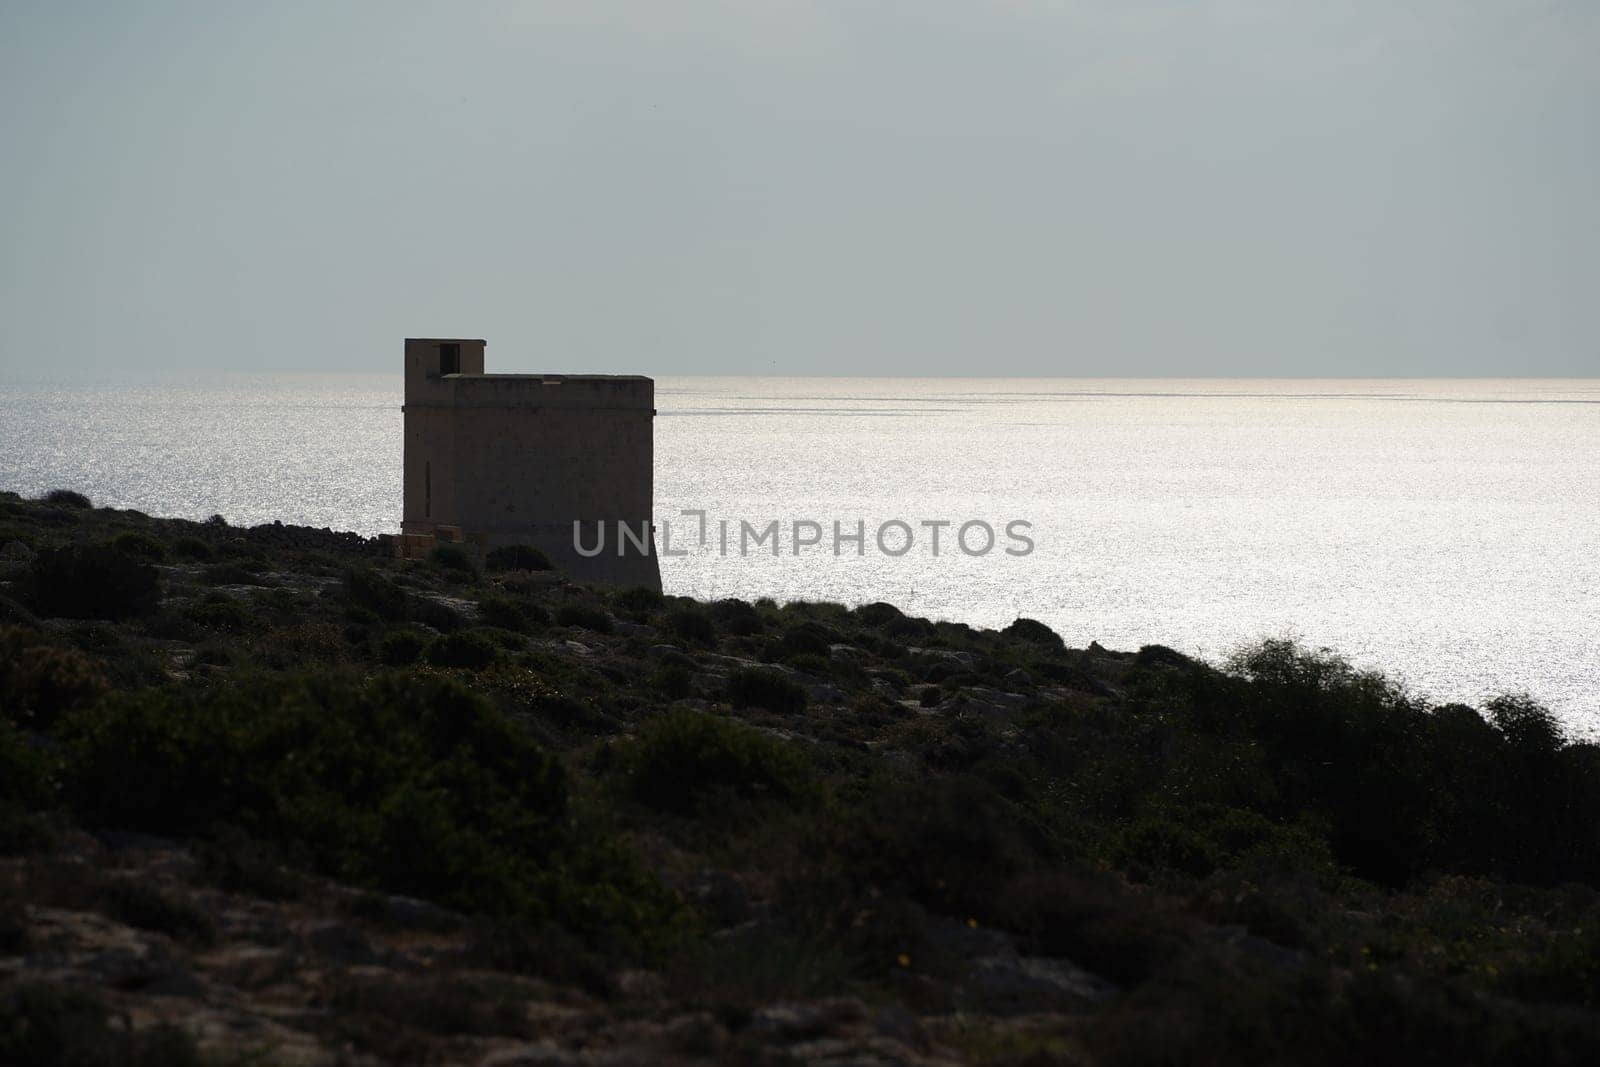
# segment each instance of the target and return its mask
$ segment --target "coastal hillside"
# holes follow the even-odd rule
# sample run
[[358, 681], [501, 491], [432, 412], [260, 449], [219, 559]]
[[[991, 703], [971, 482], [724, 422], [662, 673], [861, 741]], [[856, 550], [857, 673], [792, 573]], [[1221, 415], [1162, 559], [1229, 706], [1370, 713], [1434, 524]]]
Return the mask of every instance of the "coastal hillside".
[[38, 501], [0, 493], [0, 1064], [871, 1064], [1600, 1063], [1600, 747], [1567, 739], [1545, 708], [1516, 694], [1477, 707], [1431, 706], [1328, 652], [1270, 640], [1213, 665], [1160, 646], [1074, 649], [1028, 618], [995, 632], [907, 616], [894, 606], [692, 600], [570, 583], [533, 549], [437, 549], [427, 561], [396, 561], [381, 542], [327, 530], [157, 519], [57, 491]]

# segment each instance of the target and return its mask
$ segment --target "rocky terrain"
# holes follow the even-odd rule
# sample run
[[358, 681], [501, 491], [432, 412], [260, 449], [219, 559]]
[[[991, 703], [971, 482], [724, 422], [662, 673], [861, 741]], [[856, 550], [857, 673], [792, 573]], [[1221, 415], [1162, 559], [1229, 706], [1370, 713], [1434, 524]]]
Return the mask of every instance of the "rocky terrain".
[[448, 546], [423, 563], [392, 560], [381, 543], [330, 531], [161, 520], [58, 493], [35, 502], [0, 493], [0, 1063], [846, 1064], [1592, 1062], [1600, 1057], [1599, 757], [1526, 698], [1433, 708], [1328, 653], [1269, 641], [1217, 667], [1160, 647], [1070, 649], [1037, 621], [990, 631], [908, 617], [892, 606], [710, 602], [569, 584], [530, 550], [476, 556]]

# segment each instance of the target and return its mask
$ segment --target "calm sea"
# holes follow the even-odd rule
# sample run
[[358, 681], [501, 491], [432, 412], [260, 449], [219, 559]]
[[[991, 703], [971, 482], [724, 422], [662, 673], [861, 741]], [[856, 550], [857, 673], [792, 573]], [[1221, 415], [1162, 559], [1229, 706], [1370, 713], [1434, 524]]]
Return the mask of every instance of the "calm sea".
[[[1475, 702], [1500, 691], [1527, 691], [1556, 709], [1577, 733], [1600, 734], [1600, 380], [1405, 381], [740, 379], [659, 379], [656, 433], [656, 520], [671, 523], [673, 556], [661, 561], [668, 591], [695, 596], [892, 602], [918, 614], [995, 626], [1022, 614], [1047, 622], [1070, 642], [1128, 649], [1154, 642], [1215, 658], [1261, 636], [1291, 635], [1385, 670], [1432, 699]], [[0, 385], [0, 487], [29, 494], [64, 485], [100, 503], [198, 519], [219, 512], [238, 525], [277, 520], [375, 533], [397, 529], [400, 504], [400, 376], [273, 375], [216, 377], [139, 386]], [[997, 544], [985, 555], [966, 555], [954, 542], [959, 526], [979, 520], [996, 530]], [[760, 529], [778, 521], [782, 555], [765, 545], [739, 555], [740, 523]], [[1006, 525], [1019, 519], [1035, 550], [1008, 556]], [[834, 522], [847, 535], [865, 527], [865, 552], [846, 540], [833, 555]], [[809, 539], [816, 523], [822, 542], [793, 554], [794, 533]], [[927, 523], [947, 522], [936, 557]], [[729, 554], [719, 551], [719, 520], [730, 525]], [[707, 542], [699, 545], [699, 520], [682, 511], [705, 511]], [[983, 527], [969, 527], [967, 547], [983, 547]]]

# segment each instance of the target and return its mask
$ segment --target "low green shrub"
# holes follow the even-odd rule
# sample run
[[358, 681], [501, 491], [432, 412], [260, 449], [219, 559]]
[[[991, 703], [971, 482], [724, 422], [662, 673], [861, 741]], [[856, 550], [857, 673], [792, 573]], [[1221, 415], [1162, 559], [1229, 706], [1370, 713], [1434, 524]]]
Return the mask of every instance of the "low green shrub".
[[871, 628], [879, 628], [906, 617], [896, 606], [882, 602], [873, 602], [857, 608], [853, 613], [856, 620], [860, 625]]
[[853, 795], [816, 828], [807, 849], [847, 874], [857, 889], [868, 887], [904, 894], [932, 912], [987, 922], [995, 919], [997, 894], [1012, 879], [1042, 866], [1046, 853], [1035, 819], [1027, 808], [1001, 794], [993, 784], [974, 774], [962, 773], [906, 781], [885, 777], [862, 781]]
[[659, 591], [646, 587], [641, 586], [623, 589], [612, 597], [612, 604], [620, 610], [640, 614], [646, 614], [658, 610], [663, 604], [665, 599]]
[[35, 982], [19, 983], [0, 992], [0, 1063], [96, 1067], [118, 1063], [114, 1053], [118, 1039], [108, 1021], [107, 1007], [97, 996], [87, 990]]
[[7, 715], [0, 715], [0, 804], [8, 803], [26, 809], [44, 806], [52, 800], [53, 791], [54, 758], [43, 747], [35, 743], [19, 729]]
[[67, 986], [25, 981], [0, 992], [0, 1063], [22, 1067], [197, 1067], [202, 1062], [194, 1039], [172, 1024], [156, 1024], [131, 1032], [112, 1027], [107, 1006], [95, 993]]
[[880, 628], [884, 637], [908, 644], [922, 643], [933, 636], [935, 632], [934, 625], [926, 619], [903, 616], [883, 623]]
[[60, 507], [64, 507], [76, 509], [92, 509], [92, 504], [89, 498], [82, 494], [71, 490], [63, 489], [56, 489], [50, 491], [43, 496], [42, 500], [46, 503]]
[[468, 630], [445, 634], [433, 640], [427, 647], [425, 655], [429, 663], [439, 667], [481, 670], [491, 665], [497, 657], [499, 647], [493, 639], [480, 632]]
[[529, 644], [528, 639], [523, 633], [491, 625], [479, 625], [471, 631], [484, 637], [501, 649], [513, 652], [518, 652], [526, 650]]
[[1180, 1063], [1463, 1064], [1515, 1067], [1528, 1062], [1574, 1064], [1600, 1060], [1600, 1036], [1589, 1017], [1567, 1010], [1541, 1009], [1475, 994], [1458, 981], [1426, 978], [1375, 965], [1339, 977], [1316, 965], [1297, 968], [1292, 979], [1260, 963], [1196, 954], [1181, 961], [1159, 979], [1119, 999], [1094, 1020], [1083, 1035], [1093, 1062], [1122, 1067]]
[[805, 709], [807, 701], [806, 692], [800, 685], [787, 677], [772, 671], [753, 668], [743, 668], [733, 672], [728, 678], [728, 698], [735, 708], [757, 707], [782, 714], [797, 714]]
[[476, 577], [477, 567], [470, 552], [461, 545], [447, 543], [438, 545], [428, 554], [428, 562], [441, 570], [454, 573], [466, 577]]
[[1207, 875], [1217, 868], [1220, 856], [1214, 844], [1194, 829], [1177, 820], [1158, 816], [1146, 816], [1123, 828], [1115, 850], [1115, 859], [1123, 869], [1131, 867], [1147, 877], [1151, 869], [1174, 871], [1198, 877]]
[[112, 542], [112, 547], [125, 555], [143, 559], [152, 562], [160, 562], [166, 558], [166, 545], [146, 534], [135, 531], [128, 531], [117, 536]]
[[1105, 876], [1059, 871], [1021, 876], [1007, 884], [996, 896], [992, 907], [999, 921], [1022, 936], [1028, 952], [1071, 958], [1080, 965], [1120, 983], [1137, 983], [1149, 978], [1184, 953], [1195, 924], [1180, 913], [1164, 907], [1142, 894], [1130, 893]]
[[111, 547], [76, 544], [39, 551], [21, 580], [30, 605], [42, 615], [84, 619], [123, 619], [153, 612], [160, 600], [160, 584], [156, 569], [145, 562], [127, 556]]
[[257, 628], [258, 622], [252, 613], [244, 604], [224, 594], [214, 594], [199, 603], [191, 605], [186, 612], [187, 618], [196, 625], [208, 630], [226, 633], [242, 633]]
[[61, 712], [91, 704], [110, 689], [110, 684], [100, 662], [76, 649], [58, 647], [43, 643], [42, 635], [24, 628], [0, 626], [0, 694], [0, 710], [30, 727], [47, 728]]
[[1163, 668], [1186, 670], [1193, 669], [1198, 665], [1196, 661], [1169, 647], [1158, 644], [1148, 644], [1140, 647], [1134, 659], [1135, 667], [1144, 669]]
[[553, 569], [552, 563], [543, 551], [533, 546], [521, 544], [502, 546], [489, 550], [485, 556], [485, 569], [491, 572], [501, 572], [518, 570], [539, 571], [548, 571]]
[[260, 586], [266, 584], [257, 572], [257, 568], [248, 563], [230, 561], [207, 565], [203, 569], [198, 579], [204, 584], [216, 586]]
[[383, 621], [376, 613], [367, 608], [358, 605], [350, 604], [344, 608], [343, 616], [344, 620], [357, 626], [371, 626], [379, 624]]
[[766, 628], [766, 622], [758, 610], [748, 602], [736, 599], [726, 599], [713, 602], [707, 610], [715, 625], [725, 633], [735, 636], [753, 636], [763, 633]]
[[693, 694], [693, 684], [689, 670], [680, 665], [667, 665], [655, 672], [650, 681], [649, 688], [655, 694], [667, 700], [676, 700], [688, 697]]
[[429, 638], [422, 632], [408, 627], [387, 630], [380, 639], [378, 649], [380, 661], [391, 666], [407, 666], [416, 662], [420, 659], [429, 642]]
[[517, 598], [502, 596], [491, 596], [479, 601], [479, 620], [486, 625], [519, 633], [527, 633], [540, 628], [549, 617], [539, 606]]
[[402, 621], [408, 616], [408, 596], [398, 585], [372, 568], [354, 566], [345, 572], [344, 583], [346, 595], [352, 604], [367, 609], [385, 621]]
[[211, 546], [204, 540], [194, 536], [184, 536], [176, 539], [172, 545], [173, 554], [179, 558], [197, 561], [209, 560], [213, 554]]
[[845, 666], [831, 662], [827, 657], [813, 653], [791, 655], [786, 658], [787, 665], [800, 673], [826, 678], [832, 678], [836, 680], [846, 674], [847, 670]]
[[1521, 883], [1600, 882], [1600, 836], [1577, 814], [1600, 806], [1600, 747], [1567, 741], [1548, 710], [1525, 698], [1500, 698], [1488, 704], [1488, 720], [1458, 705], [1432, 710], [1377, 673], [1358, 670], [1337, 654], [1274, 638], [1233, 656], [1226, 675], [1205, 671], [1167, 672], [1168, 684], [1189, 705], [1182, 742], [1168, 745], [1163, 777], [1228, 793], [1228, 802], [1274, 819], [1319, 824], [1335, 859], [1361, 877], [1395, 887], [1429, 871], [1488, 875]]
[[1019, 617], [1001, 631], [1002, 636], [1047, 650], [1059, 651], [1065, 648], [1062, 638], [1044, 624], [1032, 619]]
[[1539, 1002], [1574, 1004], [1593, 1010], [1600, 1007], [1600, 915], [1591, 911], [1583, 925], [1574, 929], [1560, 929], [1535, 951], [1527, 954], [1499, 977], [1498, 987], [1518, 997]]
[[31, 810], [26, 806], [0, 799], [0, 856], [20, 856], [53, 851], [59, 842], [59, 825], [48, 812]]
[[26, 912], [19, 902], [15, 900], [7, 893], [0, 893], [0, 956], [23, 956], [31, 942]]
[[366, 682], [322, 674], [303, 678], [260, 677], [203, 693], [151, 690], [114, 698], [62, 720], [63, 792], [73, 810], [91, 826], [109, 825], [178, 837], [202, 833], [221, 821], [331, 876], [468, 910], [560, 921], [577, 932], [614, 933], [651, 943], [670, 927], [678, 906], [605, 833], [568, 822], [566, 779], [560, 764], [487, 700], [446, 679], [385, 676]]
[[262, 545], [249, 542], [241, 538], [237, 537], [216, 542], [215, 547], [218, 555], [237, 564], [253, 572], [265, 571], [273, 557]]
[[790, 660], [797, 656], [810, 655], [826, 658], [829, 654], [831, 644], [840, 640], [840, 635], [817, 622], [808, 620], [788, 629], [781, 635], [776, 652], [781, 659]]
[[350, 644], [365, 645], [365, 631], [355, 627], [348, 631], [331, 621], [303, 621], [294, 624], [269, 627], [256, 646], [260, 662], [275, 669], [284, 670], [316, 664], [331, 666], [345, 662], [350, 652]]
[[796, 931], [771, 923], [752, 923], [715, 938], [698, 942], [673, 961], [667, 972], [672, 988], [689, 1001], [715, 1009], [720, 1015], [740, 1018], [775, 1002], [810, 999], [840, 993], [861, 968], [839, 932], [813, 929]]
[[691, 608], [681, 608], [668, 612], [663, 623], [666, 631], [679, 639], [690, 643], [708, 647], [716, 643], [716, 628], [710, 616], [702, 610]]
[[577, 627], [608, 635], [614, 630], [610, 616], [601, 608], [586, 604], [575, 603], [561, 605], [556, 614], [556, 621], [559, 625]]
[[10, 624], [32, 626], [38, 624], [38, 617], [25, 606], [8, 596], [0, 593], [0, 624]]
[[623, 758], [627, 793], [635, 800], [658, 810], [693, 815], [709, 802], [724, 800], [730, 793], [744, 799], [773, 801], [786, 806], [803, 805], [815, 797], [817, 788], [814, 774], [803, 750], [734, 721], [699, 712], [677, 711], [651, 722], [629, 746]]
[[1565, 738], [1559, 722], [1550, 711], [1526, 695], [1503, 695], [1489, 700], [1486, 705], [1489, 721], [1516, 752], [1537, 756], [1551, 756], [1564, 746]]
[[188, 616], [187, 606], [180, 610], [172, 606], [166, 606], [140, 621], [139, 629], [142, 634], [160, 640], [186, 642], [198, 639], [203, 633]]
[[467, 624], [468, 620], [464, 614], [449, 604], [430, 596], [414, 595], [407, 598], [406, 614], [415, 622], [432, 628], [442, 633], [449, 633], [461, 629]]
[[195, 650], [194, 663], [199, 664], [224, 667], [233, 666], [239, 658], [229, 644], [219, 640], [212, 640], [198, 644]]

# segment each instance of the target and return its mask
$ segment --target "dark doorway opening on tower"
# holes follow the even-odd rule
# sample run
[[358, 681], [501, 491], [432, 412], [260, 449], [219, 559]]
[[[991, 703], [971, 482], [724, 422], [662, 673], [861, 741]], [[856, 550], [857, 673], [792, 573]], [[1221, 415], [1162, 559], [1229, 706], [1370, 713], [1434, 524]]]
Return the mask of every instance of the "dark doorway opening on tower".
[[440, 375], [460, 374], [460, 343], [448, 343], [439, 345], [440, 363]]

